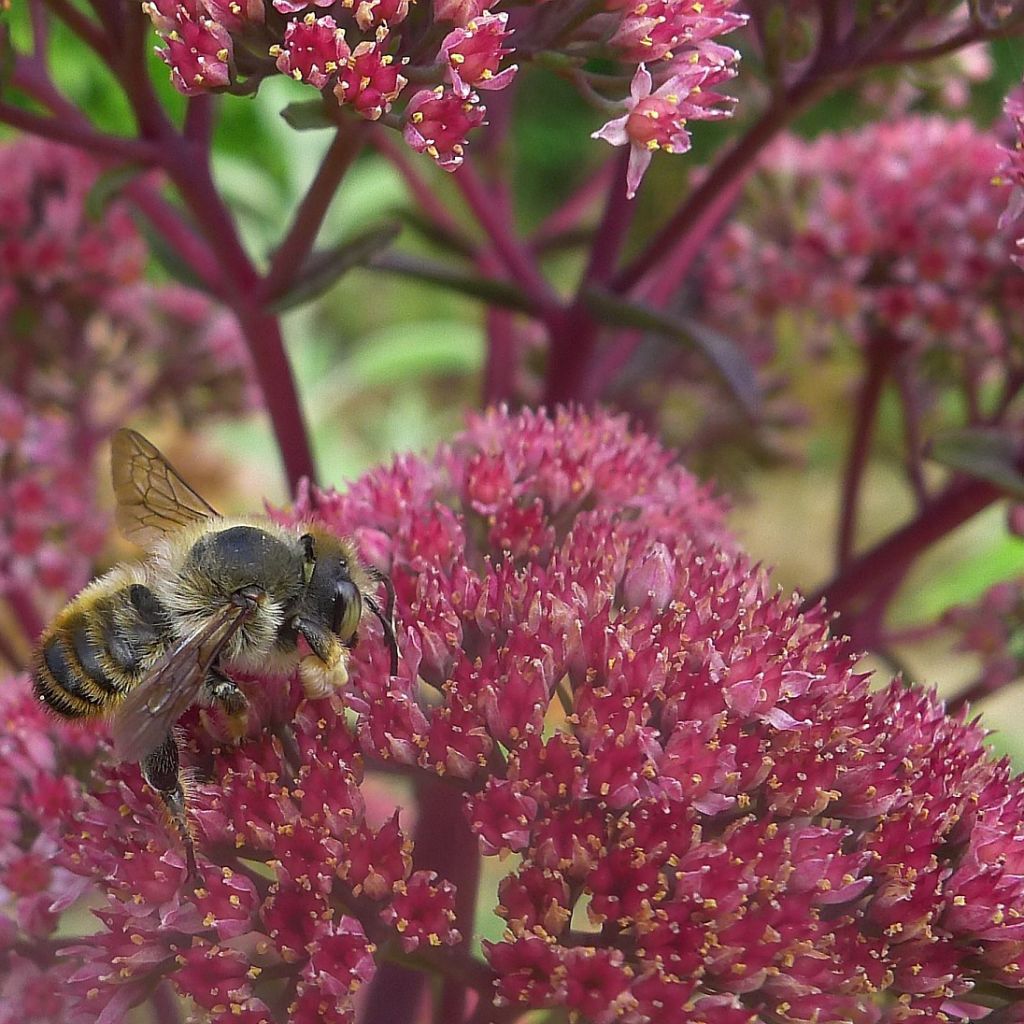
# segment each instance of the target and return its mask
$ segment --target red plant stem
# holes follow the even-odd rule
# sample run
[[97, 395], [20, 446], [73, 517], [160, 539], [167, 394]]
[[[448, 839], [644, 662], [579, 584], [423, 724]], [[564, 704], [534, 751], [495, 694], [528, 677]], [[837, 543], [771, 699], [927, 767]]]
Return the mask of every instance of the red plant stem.
[[[432, 870], [458, 887], [455, 903], [456, 924], [462, 934], [462, 942], [455, 950], [465, 951], [472, 941], [480, 859], [477, 841], [463, 814], [462, 795], [435, 778], [423, 776], [418, 787], [418, 815], [414, 838], [414, 869]], [[383, 1024], [414, 1020], [425, 989], [426, 975], [390, 964], [382, 964], [371, 984], [363, 1017], [367, 1024]], [[434, 1024], [460, 1024], [465, 1015], [467, 988], [464, 982], [448, 977], [444, 981], [434, 1015]]]
[[[703, 248], [708, 238], [721, 222], [736, 199], [742, 187], [742, 179], [737, 179], [710, 202], [684, 240], [671, 255], [661, 271], [639, 297], [647, 300], [655, 308], [663, 308], [677, 292]], [[588, 375], [582, 396], [585, 401], [596, 400], [605, 396], [620, 372], [624, 369], [644, 337], [643, 332], [635, 330], [619, 331], [613, 343], [607, 346], [595, 360]]]
[[946, 700], [946, 709], [948, 714], [955, 715], [967, 706], [974, 704], [1002, 688], [1006, 684], [986, 678], [984, 674]]
[[867, 364], [858, 395], [850, 444], [842, 483], [840, 517], [836, 543], [836, 562], [838, 571], [848, 564], [853, 551], [860, 491], [869, 455], [876, 417], [883, 388], [893, 362], [892, 338], [877, 335], [868, 343], [865, 355]]
[[519, 363], [519, 356], [513, 313], [489, 306], [486, 313], [487, 348], [483, 382], [483, 405], [490, 405], [513, 398], [515, 394], [516, 375]]
[[924, 474], [923, 460], [925, 448], [921, 430], [921, 415], [920, 406], [912, 375], [913, 363], [904, 354], [897, 361], [894, 368], [894, 378], [899, 391], [903, 416], [904, 438], [908, 478], [911, 484], [919, 509], [927, 503], [928, 492]]
[[291, 225], [273, 256], [270, 267], [261, 287], [261, 295], [267, 299], [283, 294], [300, 271], [313, 248], [318, 234], [331, 203], [346, 172], [351, 166], [363, 146], [363, 133], [357, 126], [347, 125], [337, 130], [309, 189], [300, 204]]
[[459, 238], [463, 233], [461, 226], [438, 196], [437, 192], [428, 184], [409, 158], [407, 148], [397, 144], [383, 131], [370, 132], [368, 138], [371, 145], [393, 165], [402, 177], [413, 198], [427, 216], [446, 233]]
[[178, 998], [171, 984], [166, 981], [162, 981], [153, 992], [150, 1001], [153, 1012], [154, 1024], [178, 1024], [182, 1021], [181, 1008]]
[[130, 182], [125, 188], [125, 193], [182, 260], [195, 272], [209, 289], [220, 296], [226, 289], [218, 262], [205, 241], [183, 220], [181, 216], [154, 188], [142, 180]]
[[258, 294], [261, 282], [241, 243], [233, 220], [216, 189], [210, 173], [208, 151], [190, 145], [174, 132], [176, 139], [163, 147], [166, 169], [186, 205], [205, 234], [219, 264], [226, 287], [226, 299], [238, 319], [248, 343], [256, 376], [262, 392], [291, 490], [295, 493], [302, 478], [316, 479], [313, 456], [292, 370], [286, 354], [278, 320], [262, 308]]
[[150, 165], [156, 161], [157, 155], [153, 146], [145, 141], [104, 134], [82, 124], [35, 114], [5, 102], [0, 102], [0, 121], [25, 132], [70, 145], [98, 156], [124, 161]]
[[804, 607], [812, 607], [824, 600], [829, 608], [842, 614], [856, 616], [862, 606], [890, 581], [905, 573], [911, 564], [928, 548], [1003, 496], [1003, 492], [991, 484], [976, 480], [956, 480], [928, 503], [913, 520], [864, 553], [852, 560], [825, 585], [805, 599]]
[[65, 0], [46, 0], [46, 4], [60, 20], [64, 22], [73, 33], [109, 64], [112, 59], [112, 52], [109, 40], [97, 23]]
[[214, 125], [214, 109], [217, 98], [210, 94], [190, 97], [187, 104], [183, 128], [183, 136], [191, 143], [208, 149], [211, 144]]
[[528, 251], [523, 248], [516, 237], [511, 223], [503, 216], [499, 205], [469, 160], [452, 176], [472, 212], [487, 234], [492, 247], [513, 281], [525, 290], [539, 307], [553, 317], [561, 312], [561, 304], [557, 295], [543, 276]]
[[559, 330], [552, 333], [544, 399], [548, 406], [582, 397], [585, 378], [597, 346], [600, 328], [586, 307], [586, 294], [590, 286], [604, 284], [612, 274], [630, 225], [635, 207], [626, 197], [623, 183], [629, 156], [629, 149], [623, 149], [615, 159], [615, 170], [606, 189], [605, 207], [601, 222], [592, 241], [587, 265], [582, 275], [574, 302], [564, 316]]

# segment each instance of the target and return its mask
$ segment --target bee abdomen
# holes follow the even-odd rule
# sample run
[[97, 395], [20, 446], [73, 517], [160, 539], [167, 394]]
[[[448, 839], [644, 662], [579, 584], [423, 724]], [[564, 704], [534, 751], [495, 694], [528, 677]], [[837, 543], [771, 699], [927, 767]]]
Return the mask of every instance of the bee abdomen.
[[139, 681], [162, 647], [165, 617], [163, 610], [148, 587], [135, 583], [104, 595], [86, 592], [64, 610], [44, 636], [37, 655], [33, 678], [34, 691], [39, 699], [62, 717], [76, 719], [101, 714]]
[[91, 680], [81, 664], [65, 643], [60, 631], [54, 630], [42, 643], [33, 675], [34, 690], [38, 698], [63, 717], [72, 718], [82, 718], [101, 713], [105, 704], [104, 689]]

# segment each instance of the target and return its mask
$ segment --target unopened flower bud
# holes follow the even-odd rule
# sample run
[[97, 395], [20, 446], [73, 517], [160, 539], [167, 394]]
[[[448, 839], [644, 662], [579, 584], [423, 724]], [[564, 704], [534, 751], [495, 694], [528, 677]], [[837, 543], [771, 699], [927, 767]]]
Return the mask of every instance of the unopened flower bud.
[[664, 543], [655, 542], [638, 565], [628, 570], [624, 578], [622, 588], [623, 601], [626, 607], [641, 607], [649, 601], [658, 612], [662, 611], [672, 600], [676, 578], [676, 574], [673, 557]]

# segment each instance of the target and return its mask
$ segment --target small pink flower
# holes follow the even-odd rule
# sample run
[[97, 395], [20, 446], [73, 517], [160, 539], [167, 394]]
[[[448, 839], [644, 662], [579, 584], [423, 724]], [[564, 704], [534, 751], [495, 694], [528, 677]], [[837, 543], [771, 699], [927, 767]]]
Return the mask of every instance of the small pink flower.
[[439, 86], [433, 90], [422, 90], [414, 95], [409, 102], [406, 113], [405, 140], [415, 151], [429, 154], [443, 170], [454, 171], [462, 164], [467, 133], [483, 123], [486, 111], [473, 92], [463, 99]]
[[230, 84], [230, 65], [233, 49], [232, 40], [226, 29], [205, 16], [195, 20], [179, 15], [172, 29], [164, 40], [165, 46], [156, 51], [171, 69], [171, 79], [176, 89], [189, 97], [208, 90], [225, 87]]
[[360, 115], [369, 120], [377, 120], [391, 109], [391, 105], [408, 82], [399, 72], [399, 66], [390, 54], [385, 53], [380, 42], [363, 41], [357, 45], [339, 71], [338, 80], [334, 93], [339, 103], [351, 105]]
[[654, 152], [660, 150], [671, 153], [682, 153], [690, 150], [691, 140], [686, 125], [689, 118], [703, 119], [728, 116], [728, 111], [706, 106], [701, 96], [701, 86], [709, 78], [709, 69], [695, 63], [680, 73], [674, 74], [652, 93], [653, 80], [645, 65], [641, 64], [636, 71], [631, 86], [631, 97], [626, 101], [627, 113], [607, 123], [592, 136], [606, 141], [615, 146], [630, 145], [630, 155], [627, 176], [627, 196], [633, 199]]
[[318, 19], [311, 11], [300, 20], [289, 21], [285, 32], [283, 45], [270, 47], [270, 54], [275, 57], [278, 70], [298, 81], [302, 81], [322, 90], [350, 53], [344, 30], [338, 27], [333, 18], [325, 16]]
[[[617, 30], [609, 43], [620, 50], [627, 59], [650, 62], [672, 57], [680, 47], [691, 48], [714, 36], [729, 33], [747, 22], [747, 15], [733, 12], [736, 0], [644, 0], [629, 5]], [[615, 7], [624, 7], [619, 2]]]
[[160, 34], [166, 35], [174, 31], [179, 18], [197, 20], [203, 12], [203, 8], [198, 0], [144, 0], [142, 8]]
[[515, 64], [498, 71], [501, 58], [513, 51], [502, 46], [503, 40], [512, 34], [506, 27], [508, 15], [501, 13], [496, 15], [486, 14], [468, 21], [464, 28], [457, 28], [444, 38], [438, 56], [440, 60], [447, 63], [447, 72], [454, 91], [461, 98], [468, 97], [473, 88], [499, 90], [510, 84], [517, 71]]

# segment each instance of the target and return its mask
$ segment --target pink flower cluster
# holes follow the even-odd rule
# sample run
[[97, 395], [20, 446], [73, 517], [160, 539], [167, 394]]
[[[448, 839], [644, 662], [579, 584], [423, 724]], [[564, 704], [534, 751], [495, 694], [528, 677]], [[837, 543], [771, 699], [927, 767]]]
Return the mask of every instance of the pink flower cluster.
[[786, 311], [801, 318], [811, 335], [833, 339], [838, 331], [865, 345], [880, 339], [917, 354], [929, 351], [956, 353], [970, 361], [972, 374], [990, 360], [1001, 360], [1024, 327], [1024, 294], [1009, 260], [1014, 248], [1012, 232], [998, 227], [1007, 196], [991, 184], [1002, 160], [996, 138], [965, 122], [932, 117], [914, 117], [805, 142], [791, 137], [768, 152], [762, 178], [771, 185], [771, 203], [748, 202], [742, 218], [725, 231], [709, 255], [705, 280], [708, 304], [721, 324], [744, 336], [757, 337], [778, 313]]
[[95, 504], [91, 461], [112, 430], [141, 410], [151, 412], [170, 402], [189, 423], [202, 416], [237, 412], [256, 405], [245, 343], [234, 319], [202, 293], [177, 285], [154, 286], [143, 281], [147, 250], [124, 203], [113, 202], [99, 218], [88, 213], [89, 198], [99, 179], [101, 166], [75, 149], [28, 138], [0, 147], [0, 301], [0, 491], [0, 595], [30, 640], [57, 600], [86, 583], [92, 562], [104, 540], [108, 518]]
[[96, 742], [89, 732], [59, 731], [32, 696], [25, 679], [5, 679], [0, 687], [0, 922], [0, 1024], [16, 1024], [29, 1020], [36, 1024], [63, 1024], [71, 1018], [70, 994], [64, 986], [73, 966], [59, 959], [56, 952], [63, 943], [55, 934], [65, 911], [77, 903], [90, 886], [89, 881], [60, 866], [56, 859], [61, 847], [61, 833], [79, 805], [82, 790], [75, 774], [81, 774], [95, 754]]
[[[631, 4], [612, 41], [622, 47], [625, 55], [640, 61], [632, 81], [625, 114], [608, 122], [593, 135], [616, 146], [630, 145], [626, 185], [628, 198], [634, 197], [654, 152], [685, 153], [692, 147], [687, 125], [690, 120], [715, 120], [731, 116], [732, 99], [713, 90], [734, 76], [740, 53], [714, 41], [714, 37], [724, 35], [745, 24], [747, 16], [733, 11], [734, 0], [718, 0], [714, 2], [648, 3]], [[646, 65], [655, 61], [660, 85], [654, 90], [654, 78]]]
[[[998, 169], [996, 182], [1011, 186], [1010, 198], [999, 224], [1001, 229], [1013, 229], [1018, 250], [1024, 248], [1024, 238], [1020, 238], [1022, 231], [1021, 220], [1024, 215], [1024, 86], [1020, 86], [1008, 97], [1005, 104], [1005, 113], [1011, 127], [1012, 139], [1010, 146], [1003, 151], [1003, 160]], [[1024, 256], [1019, 251], [1012, 258], [1019, 265], [1024, 265]]]
[[[237, 747], [209, 710], [186, 719], [193, 773], [192, 799], [201, 880], [189, 889], [182, 854], [133, 768], [104, 768], [102, 785], [70, 825], [61, 864], [104, 888], [103, 930], [69, 950], [77, 965], [69, 982], [83, 1019], [115, 1020], [165, 978], [217, 1023], [350, 1021], [354, 996], [380, 963], [395, 959], [473, 982], [479, 1006], [496, 1000], [502, 1019], [556, 1006], [595, 1024], [749, 1024], [753, 1021], [878, 1024], [1012, 1020], [1024, 984], [1024, 786], [985, 754], [982, 729], [948, 717], [932, 696], [895, 683], [873, 690], [844, 641], [829, 638], [825, 612], [800, 613], [798, 599], [772, 589], [763, 573], [732, 552], [719, 504], [652, 441], [607, 415], [492, 412], [476, 417], [464, 434], [429, 461], [406, 456], [356, 482], [347, 493], [305, 494], [285, 522], [315, 517], [357, 539], [365, 557], [391, 573], [397, 592], [401, 669], [391, 678], [383, 644], [364, 641], [353, 653], [349, 687], [322, 701], [305, 701], [296, 682], [246, 681], [253, 709], [247, 737]], [[378, 770], [444, 783], [488, 858], [506, 858], [494, 908], [507, 928], [476, 962], [454, 928], [454, 880], [415, 868], [416, 850], [402, 816], [367, 816], [367, 785]]]
[[[362, 117], [401, 129], [407, 144], [451, 172], [461, 164], [469, 132], [485, 123], [486, 110], [479, 93], [507, 88], [518, 70], [511, 60], [516, 53], [553, 52], [581, 69], [588, 55], [613, 55], [650, 84], [644, 63], [657, 63], [664, 85], [637, 108], [636, 80], [627, 123], [621, 132], [607, 125], [600, 137], [637, 146], [636, 168], [653, 149], [681, 152], [688, 148], [687, 119], [725, 116], [715, 105], [721, 98], [705, 89], [731, 76], [737, 53], [712, 41], [747, 20], [731, 10], [737, 0], [615, 2], [559, 24], [556, 7], [541, 0], [519, 6], [514, 34], [509, 13], [494, 10], [502, 0], [434, 0], [431, 10], [414, 0], [248, 0], [244, 5], [217, 0], [146, 0], [144, 7], [164, 41], [158, 52], [169, 66], [175, 87], [187, 95], [221, 89], [251, 90], [265, 74], [268, 53], [276, 70], [325, 93]], [[630, 187], [633, 191], [642, 171], [633, 170]], [[652, 123], [658, 116], [667, 118], [661, 128]], [[407, 93], [410, 80], [421, 88]]]
[[15, 615], [20, 612], [35, 621], [38, 609], [53, 612], [53, 594], [60, 599], [80, 589], [88, 581], [94, 561], [106, 540], [108, 519], [97, 513], [95, 487], [91, 474], [83, 469], [84, 452], [73, 422], [65, 415], [37, 410], [9, 389], [0, 386], [0, 492], [0, 601], [13, 603]]

